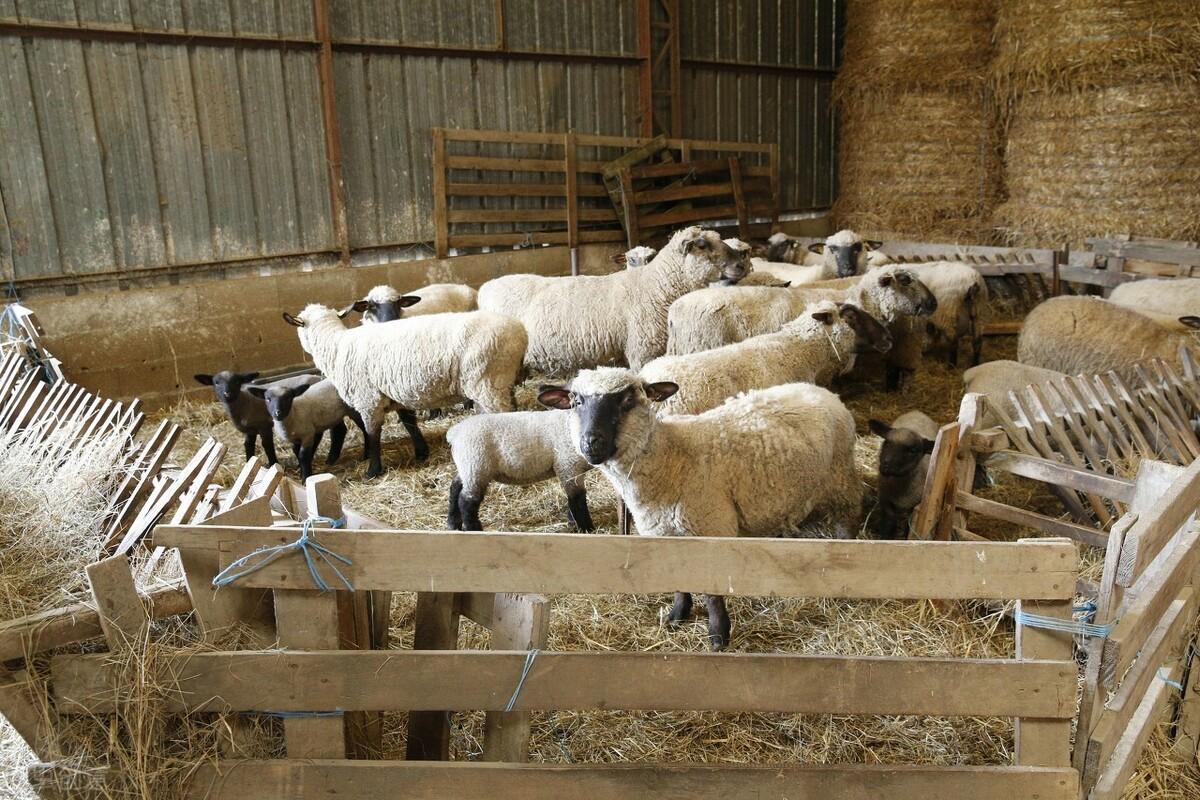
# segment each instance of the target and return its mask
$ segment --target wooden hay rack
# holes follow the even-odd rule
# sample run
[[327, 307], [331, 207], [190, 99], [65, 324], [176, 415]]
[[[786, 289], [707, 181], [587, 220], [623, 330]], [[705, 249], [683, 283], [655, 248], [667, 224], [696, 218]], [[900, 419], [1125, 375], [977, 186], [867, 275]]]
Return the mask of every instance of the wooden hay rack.
[[6, 356], [11, 352], [21, 353], [30, 365], [41, 370], [43, 380], [49, 384], [64, 379], [61, 362], [45, 349], [41, 341], [44, 332], [34, 312], [25, 306], [18, 303], [9, 303], [0, 312], [0, 355]]

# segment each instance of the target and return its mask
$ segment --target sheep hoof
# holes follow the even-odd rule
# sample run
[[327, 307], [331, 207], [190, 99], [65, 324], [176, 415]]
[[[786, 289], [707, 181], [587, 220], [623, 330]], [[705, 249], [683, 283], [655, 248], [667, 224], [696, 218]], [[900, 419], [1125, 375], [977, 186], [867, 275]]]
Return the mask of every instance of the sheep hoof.
[[365, 479], [372, 479], [377, 477], [381, 474], [382, 470], [376, 466], [372, 465], [367, 470], [365, 474]]
[[723, 651], [729, 646], [729, 638], [728, 633], [709, 631], [709, 639], [710, 649], [713, 651]]

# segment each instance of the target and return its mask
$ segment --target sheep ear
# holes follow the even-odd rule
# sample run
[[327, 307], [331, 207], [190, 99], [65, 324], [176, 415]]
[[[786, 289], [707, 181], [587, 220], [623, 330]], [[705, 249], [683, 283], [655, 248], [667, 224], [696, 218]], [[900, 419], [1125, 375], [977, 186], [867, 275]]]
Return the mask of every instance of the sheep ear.
[[234, 377], [240, 382], [243, 383], [248, 383], [253, 381], [259, 377], [260, 372], [237, 373]]
[[305, 327], [305, 322], [287, 312], [283, 312], [282, 317], [288, 324], [298, 328]]
[[833, 312], [828, 311], [813, 312], [813, 318], [824, 325], [833, 325]]
[[817, 254], [823, 254], [825, 247], [825, 243], [821, 242], [809, 244], [807, 249], [811, 252]]
[[413, 295], [407, 295], [399, 297], [398, 304], [401, 308], [413, 306], [421, 301], [421, 297]]
[[312, 384], [302, 384], [289, 388], [289, 394], [293, 397], [297, 397], [307, 392], [311, 388]]
[[689, 253], [693, 250], [705, 250], [709, 249], [709, 242], [707, 238], [702, 235], [698, 235], [686, 241], [684, 245], [684, 254]]
[[883, 242], [879, 240], [864, 240], [864, 244], [868, 250], [877, 250], [883, 246]]
[[266, 387], [260, 386], [249, 386], [245, 389], [253, 396], [260, 399], [265, 399]]
[[644, 388], [647, 397], [652, 401], [661, 402], [666, 400], [678, 392], [679, 388], [678, 384], [671, 382], [655, 382], [657, 383], [646, 384]]
[[206, 385], [210, 386], [213, 385], [213, 375], [209, 374], [195, 374], [193, 377], [196, 382], [202, 385]]
[[571, 408], [572, 404], [571, 393], [565, 388], [560, 386], [550, 385], [539, 386], [538, 402], [549, 408], [564, 410]]
[[935, 444], [935, 440], [923, 439], [923, 452], [930, 455], [933, 451]]
[[891, 430], [891, 426], [877, 419], [872, 418], [868, 420], [868, 426], [871, 432], [880, 437], [886, 437]]
[[353, 303], [350, 307], [353, 311], [360, 314], [366, 312], [370, 305], [369, 301], [365, 300], [359, 300]]
[[1183, 316], [1178, 318], [1178, 321], [1185, 326], [1192, 329], [1200, 329], [1200, 316], [1192, 316]]
[[894, 279], [892, 275], [885, 275], [880, 277], [879, 282], [879, 286], [890, 286]]
[[355, 307], [358, 303], [354, 303], [344, 308], [337, 312], [338, 319], [342, 319], [344, 318], [356, 310]]

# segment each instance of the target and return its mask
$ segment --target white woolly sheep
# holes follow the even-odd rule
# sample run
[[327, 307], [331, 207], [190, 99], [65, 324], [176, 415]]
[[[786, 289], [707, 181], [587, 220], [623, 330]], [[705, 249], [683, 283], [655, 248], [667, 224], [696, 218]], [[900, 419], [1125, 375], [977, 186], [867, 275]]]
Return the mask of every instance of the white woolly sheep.
[[558, 410], [474, 415], [452, 426], [446, 435], [457, 472], [450, 489], [447, 527], [451, 530], [483, 530], [479, 518], [479, 508], [489, 486], [493, 482], [524, 486], [557, 477], [568, 500], [568, 518], [580, 531], [591, 532], [594, 527], [587, 504], [584, 476], [592, 467], [574, 448], [569, 431], [569, 413]]
[[639, 375], [646, 384], [670, 380], [680, 389], [661, 406], [660, 414], [696, 414], [715, 407], [742, 392], [786, 383], [803, 382], [827, 385], [836, 377], [851, 371], [858, 350], [873, 349], [884, 353], [891, 345], [891, 336], [882, 324], [854, 305], [821, 301], [812, 305], [798, 318], [784, 325], [778, 332], [751, 337], [742, 341], [694, 354], [661, 357], [647, 364]]
[[530, 369], [547, 374], [567, 374], [581, 368], [624, 362], [636, 370], [665, 351], [667, 336], [667, 310], [671, 302], [688, 292], [702, 288], [722, 276], [738, 280], [745, 271], [745, 260], [714, 233], [694, 227], [677, 232], [648, 265], [603, 276], [546, 277], [533, 275], [512, 275], [489, 281], [479, 291], [479, 308], [510, 316], [524, 323], [530, 339], [525, 362]]
[[[222, 405], [228, 418], [235, 428], [243, 434], [245, 456], [247, 460], [254, 457], [256, 450], [256, 441], [260, 440], [269, 466], [273, 465], [278, 461], [274, 445], [272, 421], [264, 402], [247, 391], [251, 382], [259, 378], [260, 372], [238, 373], [226, 370], [213, 374], [194, 374], [194, 379], [198, 384], [212, 386], [217, 399]], [[270, 385], [295, 386], [317, 383], [322, 379], [317, 375], [305, 374], [275, 381]]]
[[[834, 277], [836, 273], [830, 270], [828, 266], [823, 263], [812, 265], [798, 265], [794, 264], [768, 261], [760, 258], [751, 258], [751, 264], [755, 275], [768, 277], [780, 282], [785, 282], [794, 287], [813, 284], [820, 281], [824, 281]], [[744, 280], [738, 285], [747, 285]]]
[[351, 309], [338, 311], [313, 303], [296, 316], [284, 312], [284, 320], [297, 327], [300, 342], [319, 370], [332, 380], [342, 398], [359, 414], [364, 424], [370, 462], [367, 478], [380, 474], [380, 437], [383, 420], [389, 408], [396, 406], [408, 412], [442, 407], [470, 399], [484, 412], [513, 410], [513, 387], [519, 377], [526, 344], [525, 330], [517, 320], [484, 311], [440, 314], [348, 329], [342, 319]]
[[[965, 393], [976, 393], [985, 395], [989, 401], [988, 406], [979, 423], [981, 427], [989, 427], [1000, 424], [1000, 419], [991, 411], [991, 407], [999, 407], [1011, 419], [1017, 419], [1017, 412], [1009, 397], [1010, 392], [1022, 392], [1027, 386], [1036, 385], [1054, 384], [1057, 390], [1060, 381], [1067, 376], [1061, 372], [1029, 365], [1010, 360], [998, 360], [984, 363], [966, 370], [962, 375]], [[1054, 412], [1064, 413], [1066, 410], [1057, 392], [1045, 394]]]
[[353, 304], [353, 310], [362, 314], [362, 324], [391, 321], [396, 319], [441, 313], [465, 312], [476, 309], [477, 293], [472, 287], [460, 284], [432, 284], [403, 295], [389, 285], [380, 285], [371, 289], [365, 298]]
[[[673, 382], [646, 383], [627, 369], [605, 368], [580, 372], [567, 387], [543, 387], [538, 400], [551, 408], [570, 409], [571, 440], [585, 460], [598, 467], [625, 501], [642, 536], [770, 536], [796, 532], [802, 524], [824, 515], [841, 537], [855, 532], [861, 512], [861, 488], [854, 460], [855, 419], [833, 392], [810, 384], [787, 384], [746, 393], [700, 415], [657, 415], [650, 401], [666, 401], [678, 388]], [[719, 650], [729, 643], [730, 624], [722, 596], [707, 597], [710, 645]], [[677, 624], [691, 613], [691, 595], [679, 592], [668, 619]]]
[[951, 367], [957, 367], [959, 344], [963, 338], [970, 338], [972, 366], [981, 362], [983, 336], [980, 312], [982, 305], [988, 301], [988, 287], [983, 277], [971, 264], [951, 261], [940, 261], [906, 265], [929, 289], [937, 300], [937, 309], [929, 318], [927, 328], [932, 342], [940, 341], [947, 349], [947, 360]]
[[365, 435], [365, 429], [360, 416], [343, 401], [332, 381], [325, 379], [316, 383], [289, 387], [274, 385], [268, 387], [254, 386], [247, 388], [250, 393], [265, 402], [268, 412], [274, 423], [275, 432], [286, 442], [290, 444], [299, 463], [301, 480], [305, 482], [312, 473], [313, 458], [325, 431], [330, 431], [330, 444], [326, 464], [331, 466], [339, 460], [347, 430], [344, 420], [348, 415]]
[[1126, 381], [1134, 380], [1133, 363], [1142, 359], [1158, 358], [1177, 365], [1181, 346], [1193, 350], [1194, 340], [1190, 335], [1169, 330], [1137, 312], [1095, 297], [1063, 296], [1046, 300], [1031, 311], [1023, 324], [1018, 341], [1018, 359], [1023, 363], [1071, 374], [1092, 374], [1114, 370]]
[[1116, 287], [1108, 298], [1110, 302], [1136, 311], [1173, 330], [1184, 332], [1191, 330], [1196, 326], [1190, 321], [1200, 314], [1200, 278], [1179, 278], [1142, 280], [1124, 283]]
[[869, 419], [870, 431], [883, 438], [879, 459], [878, 486], [878, 516], [875, 530], [878, 537], [884, 539], [902, 538], [907, 534], [909, 517], [912, 511], [921, 501], [930, 460], [938, 430], [937, 423], [920, 411], [910, 411], [897, 418], [891, 425], [876, 419]]

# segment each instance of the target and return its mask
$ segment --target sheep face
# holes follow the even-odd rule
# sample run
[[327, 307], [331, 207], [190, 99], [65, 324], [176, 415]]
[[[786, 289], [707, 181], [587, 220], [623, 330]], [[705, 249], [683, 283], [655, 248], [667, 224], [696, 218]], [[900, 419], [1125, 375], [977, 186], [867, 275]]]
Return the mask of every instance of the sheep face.
[[854, 331], [856, 335], [856, 351], [863, 352], [870, 350], [885, 353], [890, 350], [893, 342], [891, 334], [886, 327], [872, 316], [857, 306], [847, 303], [838, 304], [838, 312], [840, 316]]
[[890, 477], [902, 477], [911, 474], [917, 467], [924, 456], [932, 453], [934, 442], [907, 428], [894, 428], [879, 420], [871, 419], [868, 424], [871, 431], [884, 439], [879, 458], [879, 475]]
[[402, 318], [404, 308], [410, 307], [421, 301], [420, 296], [410, 295], [401, 295], [389, 286], [378, 286], [371, 290], [365, 298], [356, 302], [351, 306], [352, 310], [363, 315], [363, 323], [382, 323]]
[[888, 297], [889, 304], [899, 315], [916, 316], [931, 316], [937, 309], [937, 299], [926, 285], [910, 271], [902, 269], [879, 270], [878, 285]]
[[260, 372], [238, 373], [227, 371], [222, 371], [215, 374], [197, 374], [193, 376], [198, 383], [212, 386], [218, 402], [228, 405], [234, 403], [238, 398], [244, 386], [259, 377]]
[[712, 231], [703, 231], [684, 242], [684, 270], [700, 284], [707, 284], [722, 279], [734, 282], [742, 279], [751, 269], [749, 249], [742, 250], [733, 248]]
[[863, 240], [859, 235], [849, 230], [842, 230], [827, 238], [825, 242], [809, 245], [809, 251], [823, 255], [826, 263], [834, 268], [839, 279], [865, 273], [867, 266], [867, 258], [870, 251], [881, 246], [880, 242]]
[[[568, 388], [561, 386], [542, 386], [537, 400], [549, 408], [572, 409], [570, 428], [575, 448], [588, 463], [596, 466], [644, 447], [655, 420], [655, 412], [650, 403], [664, 401], [678, 391], [678, 385], [670, 382], [646, 383], [638, 379], [631, 371], [611, 369], [587, 370], [580, 373]], [[624, 378], [618, 382], [613, 382], [612, 377]]]
[[767, 240], [766, 259], [771, 262], [786, 263], [796, 263], [796, 259], [799, 242], [783, 233], [775, 233]]
[[249, 387], [248, 391], [253, 395], [265, 401], [269, 416], [276, 421], [283, 421], [290, 415], [294, 398], [304, 394], [311, 386], [306, 384], [293, 387], [282, 387], [278, 386], [266, 387]]

